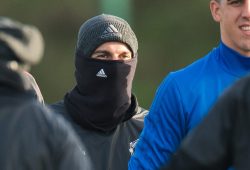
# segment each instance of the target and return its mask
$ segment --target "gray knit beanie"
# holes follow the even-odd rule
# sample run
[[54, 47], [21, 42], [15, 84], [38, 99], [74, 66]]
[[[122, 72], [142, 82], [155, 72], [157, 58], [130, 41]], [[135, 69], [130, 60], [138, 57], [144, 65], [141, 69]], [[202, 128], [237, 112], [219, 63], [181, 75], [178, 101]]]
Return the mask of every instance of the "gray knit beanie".
[[90, 57], [94, 50], [104, 43], [107, 42], [115, 41], [125, 43], [130, 49], [133, 54], [134, 58], [137, 54], [138, 46], [138, 42], [135, 34], [128, 23], [123, 19], [116, 16], [105, 14], [101, 14], [90, 19], [83, 23], [79, 30], [77, 43], [76, 50], [76, 55], [80, 56], [89, 57]]
[[[9, 54], [7, 49], [5, 53], [2, 49], [2, 55], [1, 53], [0, 59], [4, 57], [13, 57], [14, 61], [15, 59], [26, 65], [30, 65], [37, 64], [40, 60], [42, 57], [44, 50], [44, 42], [42, 36], [40, 32], [36, 27], [29, 25], [23, 24], [6, 17], [0, 17], [0, 41], [3, 47], [5, 45], [8, 50], [9, 48]], [[7, 56], [10, 55], [12, 56]]]

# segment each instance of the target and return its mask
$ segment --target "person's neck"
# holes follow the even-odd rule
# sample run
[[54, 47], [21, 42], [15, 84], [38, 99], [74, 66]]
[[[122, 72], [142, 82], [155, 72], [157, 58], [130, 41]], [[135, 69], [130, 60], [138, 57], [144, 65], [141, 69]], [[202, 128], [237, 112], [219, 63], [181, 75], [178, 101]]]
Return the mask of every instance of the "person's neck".
[[226, 47], [230, 49], [236, 53], [237, 53], [242, 56], [245, 57], [250, 58], [250, 49], [248, 50], [243, 51], [245, 50], [243, 50], [234, 48], [233, 46], [227, 43], [224, 43], [222, 40], [222, 42]]

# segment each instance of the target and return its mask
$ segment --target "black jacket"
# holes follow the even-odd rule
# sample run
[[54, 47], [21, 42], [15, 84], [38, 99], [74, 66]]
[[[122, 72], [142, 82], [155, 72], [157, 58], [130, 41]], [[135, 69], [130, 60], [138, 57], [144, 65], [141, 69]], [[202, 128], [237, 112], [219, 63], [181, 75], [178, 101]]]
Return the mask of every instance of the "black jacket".
[[83, 145], [86, 147], [87, 153], [90, 158], [92, 162], [93, 170], [128, 170], [128, 162], [131, 155], [130, 150], [132, 150], [132, 143], [137, 140], [143, 128], [144, 122], [144, 118], [148, 111], [140, 107], [137, 107], [137, 113], [130, 119], [124, 122], [120, 123], [114, 131], [107, 133], [98, 132], [98, 131], [84, 129], [74, 121], [71, 117], [67, 112], [65, 108], [64, 101], [59, 101], [61, 102], [56, 103], [51, 106], [54, 112], [56, 112], [66, 118], [70, 122], [77, 133], [81, 139]]
[[[84, 150], [83, 146], [80, 146], [79, 140], [66, 122], [60, 116], [53, 114], [46, 108], [39, 103], [35, 97], [33, 92], [29, 90], [29, 83], [21, 71], [14, 71], [8, 68], [5, 64], [0, 63], [0, 134], [1, 138], [0, 143], [0, 169], [3, 170], [70, 170], [68, 169], [77, 170], [84, 169], [84, 167], [88, 167], [87, 157]], [[83, 148], [81, 152], [79, 151], [79, 147]]]
[[181, 170], [179, 169], [188, 170], [227, 170], [231, 165], [234, 169], [241, 170], [250, 170], [250, 75], [240, 80], [224, 93], [201, 124], [192, 131], [182, 143], [178, 151], [165, 169], [170, 170]]

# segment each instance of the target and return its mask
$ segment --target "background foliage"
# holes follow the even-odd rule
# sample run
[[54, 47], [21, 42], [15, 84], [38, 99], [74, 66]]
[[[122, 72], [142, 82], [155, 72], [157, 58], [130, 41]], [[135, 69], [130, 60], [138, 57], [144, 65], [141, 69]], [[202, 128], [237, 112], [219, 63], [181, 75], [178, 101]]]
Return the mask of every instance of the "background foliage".
[[[170, 72], [181, 68], [201, 57], [218, 44], [220, 39], [218, 24], [214, 22], [211, 16], [209, 8], [209, 1], [205, 1], [189, 0], [190, 1], [178, 0], [173, 1], [165, 0], [138, 0], [134, 0], [131, 4], [132, 13], [130, 23], [137, 35], [139, 42], [139, 62], [134, 83], [133, 90], [136, 94], [142, 107], [149, 108], [157, 88], [165, 76]], [[10, 17], [22, 21], [22, 22], [36, 25], [42, 31], [46, 43], [46, 47], [44, 57], [40, 64], [31, 70], [39, 85], [47, 103], [51, 103], [63, 98], [64, 94], [74, 86], [74, 52], [77, 34], [80, 25], [87, 19], [95, 15], [102, 13], [102, 8], [98, 0], [36, 0], [1, 0], [0, 15]]]

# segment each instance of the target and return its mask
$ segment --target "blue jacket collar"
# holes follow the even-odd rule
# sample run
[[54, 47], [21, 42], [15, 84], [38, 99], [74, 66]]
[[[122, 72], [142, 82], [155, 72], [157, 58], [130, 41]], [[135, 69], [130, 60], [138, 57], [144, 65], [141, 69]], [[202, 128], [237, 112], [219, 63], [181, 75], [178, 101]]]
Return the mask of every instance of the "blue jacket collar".
[[247, 57], [240, 54], [234, 50], [225, 45], [222, 41], [219, 46], [219, 57], [220, 61], [224, 64], [222, 64], [225, 68], [228, 71], [234, 75], [238, 77], [243, 77], [241, 76], [245, 75], [250, 72], [250, 57]]

